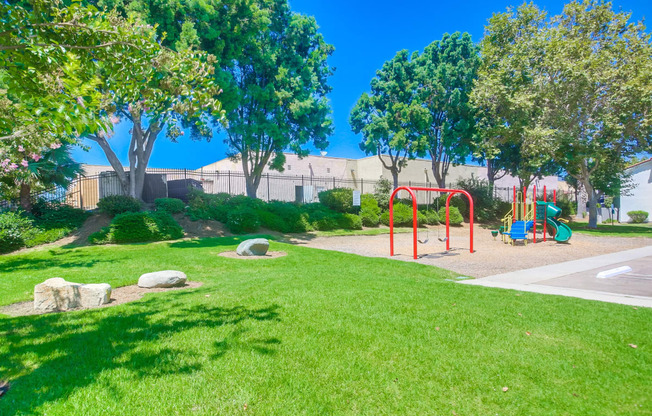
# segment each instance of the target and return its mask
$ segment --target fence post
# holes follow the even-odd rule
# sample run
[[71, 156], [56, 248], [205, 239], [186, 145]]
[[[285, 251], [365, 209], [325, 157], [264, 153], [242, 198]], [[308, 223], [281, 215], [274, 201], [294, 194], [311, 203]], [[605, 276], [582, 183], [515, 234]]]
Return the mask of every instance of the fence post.
[[269, 203], [270, 199], [270, 175], [271, 174], [267, 173], [267, 200]]
[[364, 179], [361, 179], [361, 194], [364, 194]]
[[333, 185], [333, 189], [336, 187], [335, 182], [335, 177], [332, 178]]
[[229, 196], [231, 193], [231, 172], [230, 170], [226, 172], [228, 172], [228, 190]]
[[187, 170], [188, 169], [184, 168], [184, 180], [187, 180]]
[[80, 206], [79, 208], [83, 210], [84, 209], [83, 202], [83, 192], [82, 187], [83, 189], [83, 183], [81, 175], [78, 176], [79, 190], [79, 194]]

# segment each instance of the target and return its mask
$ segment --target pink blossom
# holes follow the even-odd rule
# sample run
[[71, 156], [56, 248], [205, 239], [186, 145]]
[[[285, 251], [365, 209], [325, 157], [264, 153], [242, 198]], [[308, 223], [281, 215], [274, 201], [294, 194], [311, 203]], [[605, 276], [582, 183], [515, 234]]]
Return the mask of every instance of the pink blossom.
[[120, 118], [112, 114], [109, 118], [111, 122], [111, 123], [116, 124], [120, 122]]
[[13, 163], [8, 166], [8, 167], [10, 171], [13, 170], [17, 169], [18, 167], [18, 165], [14, 163]]
[[57, 149], [61, 147], [61, 144], [56, 142], [54, 144], [53, 142], [50, 146], [51, 149]]
[[32, 159], [36, 162], [38, 162], [42, 157], [42, 156], [36, 153], [31, 153], [30, 155], [31, 159]]
[[21, 145], [18, 146], [18, 151], [20, 152], [24, 152], [25, 150], [23, 146]]
[[21, 162], [21, 165], [24, 167], [28, 167], [28, 163], [29, 164], [27, 160], [23, 159]]
[[4, 168], [5, 167], [10, 163], [10, 159], [4, 159], [1, 163], [0, 161], [0, 166]]

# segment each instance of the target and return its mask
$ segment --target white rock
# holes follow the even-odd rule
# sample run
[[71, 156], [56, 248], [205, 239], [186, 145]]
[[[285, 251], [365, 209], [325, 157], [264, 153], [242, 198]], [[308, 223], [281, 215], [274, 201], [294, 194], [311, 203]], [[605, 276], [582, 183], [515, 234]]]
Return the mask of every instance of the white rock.
[[109, 302], [111, 291], [111, 286], [105, 283], [101, 284], [91, 284], [85, 285], [66, 281], [62, 278], [51, 278], [35, 286], [34, 293], [34, 309], [45, 312], [60, 311], [64, 311], [81, 307], [96, 307]]
[[138, 286], [144, 288], [162, 288], [177, 287], [185, 285], [187, 278], [186, 274], [179, 271], [168, 270], [151, 273], [148, 273], [141, 275], [138, 282]]
[[47, 312], [56, 311], [63, 311], [79, 307], [81, 303], [79, 288], [83, 285], [76, 283], [68, 282], [61, 278], [51, 278], [35, 286], [34, 291], [34, 309]]
[[87, 284], [80, 286], [79, 290], [80, 296], [80, 303], [82, 307], [96, 307], [104, 304], [109, 303], [112, 290], [111, 286], [105, 282], [100, 284]]
[[241, 256], [265, 256], [269, 248], [269, 241], [263, 238], [254, 239], [246, 240], [239, 244], [236, 250], [237, 254]]

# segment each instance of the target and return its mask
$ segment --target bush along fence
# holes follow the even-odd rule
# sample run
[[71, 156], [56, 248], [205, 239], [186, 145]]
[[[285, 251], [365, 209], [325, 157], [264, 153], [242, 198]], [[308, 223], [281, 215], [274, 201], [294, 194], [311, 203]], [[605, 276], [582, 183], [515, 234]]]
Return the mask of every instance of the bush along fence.
[[[246, 191], [245, 178], [243, 172], [231, 171], [215, 171], [176, 169], [148, 169], [142, 199], [149, 204], [160, 198], [178, 198], [187, 201], [186, 195], [190, 189], [202, 190], [208, 194], [244, 195]], [[323, 177], [299, 175], [285, 175], [265, 173], [262, 178], [257, 194], [258, 198], [264, 201], [274, 201], [310, 203], [319, 201], [318, 193], [337, 188], [346, 188], [359, 191], [362, 195], [375, 193], [378, 179], [347, 179], [332, 177]], [[95, 210], [100, 199], [107, 196], [125, 194], [114, 171], [109, 171], [89, 176], [81, 176], [73, 181], [67, 188], [56, 188], [32, 194], [33, 200], [55, 201], [85, 210]], [[508, 188], [493, 187], [492, 193], [495, 199], [509, 202], [510, 193]], [[399, 182], [399, 186], [434, 187], [434, 182]], [[433, 195], [419, 193], [416, 198], [419, 204], [433, 203]], [[0, 211], [18, 207], [18, 201], [0, 201]], [[399, 198], [407, 198], [407, 195], [399, 194]]]

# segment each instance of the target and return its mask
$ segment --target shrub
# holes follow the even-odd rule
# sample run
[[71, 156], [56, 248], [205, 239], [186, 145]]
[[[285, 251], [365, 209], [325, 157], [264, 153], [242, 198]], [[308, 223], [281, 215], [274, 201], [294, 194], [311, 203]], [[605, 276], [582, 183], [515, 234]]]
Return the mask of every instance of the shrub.
[[347, 213], [340, 215], [338, 219], [338, 224], [339, 228], [347, 230], [362, 230], [362, 223], [361, 219], [358, 215]]
[[0, 253], [7, 253], [21, 248], [25, 246], [25, 242], [34, 236], [37, 232], [31, 219], [19, 212], [5, 212], [0, 214]]
[[183, 230], [180, 226], [168, 212], [160, 211], [154, 212], [146, 211], [144, 212], [129, 212], [117, 215], [112, 221], [110, 225], [95, 233], [89, 236], [89, 241], [93, 244], [118, 243], [147, 242], [169, 240], [177, 239], [183, 237]]
[[163, 211], [167, 212], [171, 214], [182, 213], [185, 209], [185, 204], [182, 200], [175, 198], [159, 198], [154, 201], [155, 205], [157, 211]]
[[[468, 208], [465, 196], [456, 195], [451, 198], [450, 203], [450, 207], [456, 207], [461, 214], [465, 217], [468, 217]], [[442, 194], [438, 199], [436, 203], [440, 210], [446, 206], [446, 200], [448, 196], [447, 194]]]
[[353, 208], [353, 191], [348, 188], [333, 188], [335, 189], [320, 192], [318, 195], [321, 204], [337, 212], [344, 213], [351, 213], [357, 210], [357, 207]]
[[112, 216], [128, 212], [139, 212], [142, 207], [141, 201], [132, 197], [124, 195], [110, 195], [100, 199], [97, 205], [99, 210]]
[[422, 214], [425, 218], [425, 224], [430, 225], [436, 225], [440, 224], [438, 212], [433, 210], [429, 210], [422, 212]]
[[[65, 236], [69, 232], [82, 226], [85, 221], [91, 213], [57, 202], [39, 200], [32, 206], [32, 213], [35, 219], [35, 223], [38, 227], [46, 230], [57, 229], [63, 230], [64, 234], [61, 237]], [[45, 242], [57, 241], [55, 239]], [[50, 235], [54, 236], [55, 232]]]
[[[450, 205], [449, 210], [449, 221], [450, 225], [460, 225], [463, 221], [463, 217], [460, 212], [458, 208]], [[445, 224], [446, 222], [446, 207], [444, 206], [439, 209], [439, 219], [440, 223]]]
[[367, 210], [363, 208], [360, 213], [360, 217], [362, 225], [366, 227], [377, 227], [379, 224], [380, 220], [379, 215], [374, 212]]
[[191, 190], [188, 195], [188, 214], [191, 220], [195, 221], [201, 219], [209, 220], [210, 219], [219, 221], [225, 223], [227, 219], [229, 208], [226, 204], [232, 197], [227, 193], [207, 194], [200, 190]]
[[361, 197], [361, 206], [360, 217], [363, 225], [367, 227], [375, 227], [379, 225], [379, 218], [381, 211], [377, 201], [372, 194], [363, 194]]
[[378, 204], [382, 209], [386, 210], [389, 206], [389, 202], [393, 188], [392, 182], [385, 178], [381, 178], [376, 182], [375, 187], [374, 196]]
[[260, 226], [260, 219], [255, 209], [245, 206], [241, 206], [229, 212], [226, 224], [228, 228], [232, 233], [237, 234], [248, 233], [257, 231]]
[[302, 214], [298, 206], [292, 203], [277, 201], [272, 201], [257, 211], [260, 217], [261, 225], [269, 229], [285, 233], [306, 232], [310, 227], [306, 215]]
[[636, 211], [631, 211], [627, 212], [627, 214], [630, 218], [632, 223], [643, 223], [647, 220], [649, 213], [645, 211], [639, 210], [634, 210]]
[[[577, 204], [565, 195], [564, 196], [560, 195], [557, 199], [556, 204], [562, 211], [561, 216], [566, 218], [570, 218], [576, 214]], [[550, 195], [547, 199], [547, 201], [553, 201], [553, 199]]]
[[[394, 226], [407, 226], [411, 227], [413, 224], [413, 212], [412, 207], [404, 204], [398, 203], [393, 204], [394, 212]], [[380, 218], [380, 222], [385, 225], [389, 226], [389, 211], [384, 211]], [[426, 221], [426, 217], [421, 213], [417, 211], [417, 226], [423, 225]]]

